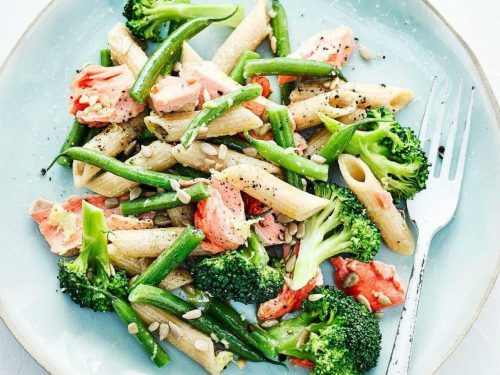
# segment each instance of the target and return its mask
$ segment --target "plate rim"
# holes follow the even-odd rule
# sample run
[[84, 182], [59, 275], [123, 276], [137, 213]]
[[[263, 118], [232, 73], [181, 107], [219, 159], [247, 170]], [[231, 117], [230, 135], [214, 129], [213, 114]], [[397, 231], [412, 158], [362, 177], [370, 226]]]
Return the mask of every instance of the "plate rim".
[[[66, 371], [54, 362], [38, 345], [34, 345], [24, 332], [17, 328], [15, 321], [8, 313], [3, 303], [0, 300], [0, 318], [4, 323], [8, 330], [23, 348], [35, 361], [39, 365], [50, 375], [68, 375]], [[485, 89], [486, 97], [494, 113], [498, 127], [500, 128], [500, 106], [495, 94], [480, 62], [470, 46], [429, 0], [419, 0], [451, 33], [460, 44], [471, 59], [474, 66]], [[451, 347], [435, 367], [431, 374], [436, 373], [448, 360], [458, 347], [467, 335], [477, 320], [486, 302], [490, 296], [493, 288], [500, 275], [500, 253], [499, 253], [496, 264], [487, 286], [473, 315]], [[0, 75], [2, 75], [6, 66], [8, 65], [13, 56], [24, 42], [31, 30], [38, 22], [59, 0], [50, 0], [32, 20], [23, 32], [9, 52], [4, 61], [0, 66]]]

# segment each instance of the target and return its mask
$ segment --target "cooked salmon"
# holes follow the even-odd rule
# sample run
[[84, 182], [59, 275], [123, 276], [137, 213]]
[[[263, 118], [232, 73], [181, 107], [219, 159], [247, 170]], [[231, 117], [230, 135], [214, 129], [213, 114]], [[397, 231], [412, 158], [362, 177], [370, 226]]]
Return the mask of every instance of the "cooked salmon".
[[249, 234], [249, 224], [246, 220], [244, 206], [240, 191], [231, 185], [218, 179], [213, 176], [210, 187], [210, 195], [207, 199], [202, 200], [197, 203], [197, 209], [194, 216], [194, 225], [205, 233], [205, 239], [201, 244], [202, 248], [212, 253], [219, 253], [224, 251], [237, 249], [240, 245], [244, 244]]
[[196, 81], [191, 81], [187, 82], [179, 77], [167, 76], [163, 78], [153, 86], [150, 92], [150, 96], [154, 108], [157, 113], [182, 112], [194, 111], [198, 104], [201, 90], [201, 84]]
[[110, 67], [105, 67], [98, 65], [88, 65], [76, 74], [71, 85], [71, 95], [69, 101], [71, 105], [70, 113], [76, 116], [79, 122], [95, 127], [102, 127], [109, 123], [123, 123], [130, 119], [135, 117], [145, 109], [145, 105], [139, 104], [131, 98], [128, 91], [132, 86], [135, 79], [130, 69], [125, 65], [121, 65]]
[[267, 211], [269, 212], [262, 216], [257, 223], [254, 224], [253, 228], [261, 243], [265, 246], [277, 245], [283, 243], [284, 234], [286, 227], [282, 224], [277, 222], [278, 211], [273, 210], [269, 211], [270, 208], [260, 201], [252, 197], [245, 193], [242, 193], [242, 196], [245, 208], [246, 214], [253, 216], [261, 215]]
[[334, 276], [335, 284], [347, 294], [356, 298], [361, 295], [367, 299], [373, 311], [395, 306], [403, 303], [405, 298], [405, 288], [402, 281], [397, 274], [394, 266], [378, 261], [373, 261], [369, 263], [365, 263], [355, 260], [339, 257], [331, 258], [331, 261], [336, 270]]
[[[354, 51], [355, 47], [355, 42], [350, 28], [346, 26], [340, 26], [335, 29], [320, 32], [314, 35], [302, 43], [298, 49], [288, 56], [289, 58], [305, 60], [313, 60], [317, 61], [328, 62], [338, 67], [343, 65]], [[278, 82], [282, 84], [296, 80], [298, 77], [290, 76], [280, 76]]]
[[[82, 239], [82, 201], [84, 200], [97, 207], [102, 209], [106, 218], [107, 224], [110, 230], [120, 230], [145, 229], [153, 227], [153, 221], [150, 219], [151, 215], [147, 215], [140, 218], [125, 217], [121, 215], [119, 208], [110, 209], [105, 206], [106, 197], [98, 195], [90, 195], [86, 196], [72, 196], [64, 204], [58, 204], [39, 198], [34, 201], [30, 210], [30, 215], [37, 223], [42, 234], [51, 248], [51, 252], [60, 255], [73, 255], [78, 252]], [[127, 200], [128, 196], [123, 196], [119, 200]]]

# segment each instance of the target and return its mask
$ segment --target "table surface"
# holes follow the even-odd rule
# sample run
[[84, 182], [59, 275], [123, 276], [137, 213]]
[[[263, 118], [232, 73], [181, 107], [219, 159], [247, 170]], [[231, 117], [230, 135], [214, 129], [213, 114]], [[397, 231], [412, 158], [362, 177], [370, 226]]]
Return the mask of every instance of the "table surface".
[[[433, 4], [462, 36], [476, 54], [485, 71], [497, 97], [500, 98], [500, 40], [500, 26], [497, 17], [500, 11], [500, 2], [491, 0], [476, 0], [472, 2], [465, 0], [430, 0]], [[461, 344], [439, 371], [438, 375], [500, 375], [500, 283], [497, 279], [496, 285], [477, 321]], [[2, 29], [0, 43], [0, 63], [2, 63], [23, 32], [49, 0], [2, 0], [3, 14], [10, 14], [2, 22]], [[23, 349], [0, 320], [0, 375], [13, 375], [18, 374], [43, 375], [47, 374]]]

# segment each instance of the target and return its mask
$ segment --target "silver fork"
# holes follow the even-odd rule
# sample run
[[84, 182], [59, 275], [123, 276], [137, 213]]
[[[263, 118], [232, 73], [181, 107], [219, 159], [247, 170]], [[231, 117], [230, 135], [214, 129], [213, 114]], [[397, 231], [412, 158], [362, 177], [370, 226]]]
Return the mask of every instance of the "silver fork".
[[[405, 301], [386, 375], [406, 375], [408, 371], [424, 271], [430, 245], [433, 237], [438, 231], [449, 223], [455, 214], [460, 194], [463, 177], [469, 137], [474, 96], [474, 87], [472, 87], [461, 145], [458, 150], [454, 150], [460, 111], [462, 91], [462, 82], [460, 82], [452, 114], [452, 120], [449, 125], [441, 168], [438, 175], [434, 177], [439, 150], [440, 141], [444, 128], [444, 123], [449, 84], [446, 83], [444, 93], [440, 102], [437, 117], [430, 141], [429, 151], [430, 171], [427, 189], [417, 194], [415, 198], [407, 202], [408, 211], [411, 219], [415, 224], [418, 230], [418, 237], [413, 266], [407, 290]], [[435, 94], [437, 77], [434, 77], [422, 122], [419, 136], [423, 146], [427, 140], [426, 136], [429, 124], [430, 112]], [[458, 157], [456, 172], [452, 177], [452, 162]]]

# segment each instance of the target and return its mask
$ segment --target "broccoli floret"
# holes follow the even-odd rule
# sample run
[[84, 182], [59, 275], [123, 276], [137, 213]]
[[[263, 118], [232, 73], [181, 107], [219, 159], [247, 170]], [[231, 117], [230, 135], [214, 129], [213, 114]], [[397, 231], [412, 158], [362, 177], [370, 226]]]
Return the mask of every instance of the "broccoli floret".
[[203, 259], [192, 266], [191, 270], [196, 288], [209, 293], [213, 296], [223, 300], [233, 300], [247, 304], [264, 302], [277, 296], [283, 286], [284, 282], [282, 273], [268, 265], [269, 257], [265, 249], [253, 232], [248, 239], [248, 246], [243, 249], [226, 252], [218, 256]]
[[126, 25], [135, 37], [146, 40], [157, 41], [162, 41], [161, 30], [162, 26], [170, 21], [183, 21], [194, 18], [201, 17], [212, 18], [216, 19], [221, 18], [222, 23], [235, 28], [241, 21], [243, 17], [243, 10], [242, 6], [226, 5], [188, 4], [190, 1], [182, 0], [128, 0], [124, 8], [123, 14], [127, 19]]
[[269, 334], [276, 339], [279, 344], [279, 352], [286, 355], [313, 361], [315, 366], [311, 373], [315, 375], [337, 374], [346, 375], [356, 375], [375, 367], [381, 350], [381, 335], [378, 321], [368, 309], [353, 298], [330, 286], [315, 287], [312, 293], [322, 295], [320, 299], [313, 301], [306, 299], [303, 303], [303, 312], [295, 318], [284, 321], [268, 330]]
[[360, 157], [369, 167], [374, 174], [380, 181], [383, 188], [391, 193], [393, 199], [397, 202], [403, 199], [411, 199], [418, 192], [426, 188], [426, 182], [428, 178], [430, 165], [418, 138], [411, 128], [401, 126], [395, 119], [393, 113], [385, 107], [380, 107], [376, 109], [367, 111], [367, 117], [386, 120], [388, 122], [374, 122], [364, 126], [363, 130], [357, 130], [344, 152]]
[[109, 261], [107, 250], [107, 241], [106, 234], [108, 230], [102, 210], [99, 209], [84, 201], [82, 206], [83, 238], [82, 247], [79, 255], [74, 261], [60, 260], [58, 277], [62, 291], [69, 294], [72, 300], [81, 306], [104, 312], [113, 310], [110, 297], [125, 298], [128, 294], [128, 279], [124, 271], [117, 271], [112, 276], [112, 266]]
[[297, 290], [306, 285], [314, 276], [318, 267], [324, 260], [342, 253], [348, 253], [350, 257], [365, 262], [371, 261], [378, 251], [381, 244], [381, 237], [379, 231], [366, 215], [363, 207], [349, 189], [329, 183], [316, 183], [313, 188], [316, 195], [330, 200], [329, 204], [321, 211], [305, 221], [305, 235], [301, 242], [299, 254], [294, 269], [292, 285], [292, 289]]

